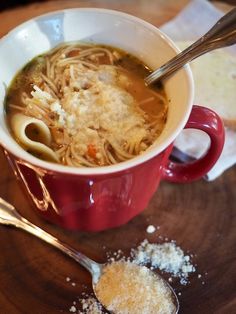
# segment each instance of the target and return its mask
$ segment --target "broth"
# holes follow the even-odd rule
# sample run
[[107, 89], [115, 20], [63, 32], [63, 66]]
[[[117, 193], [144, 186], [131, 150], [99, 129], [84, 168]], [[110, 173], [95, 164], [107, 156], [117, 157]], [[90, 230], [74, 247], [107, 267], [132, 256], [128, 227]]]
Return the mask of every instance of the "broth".
[[[57, 47], [45, 54], [37, 57], [31, 61], [16, 75], [7, 91], [5, 102], [6, 120], [12, 135], [22, 147], [37, 157], [71, 166], [85, 166], [90, 167], [108, 165], [127, 160], [142, 153], [150, 147], [163, 130], [167, 117], [168, 107], [165, 92], [161, 83], [150, 88], [145, 86], [144, 79], [151, 71], [140, 61], [135, 57], [117, 48], [101, 45], [91, 45], [80, 43], [69, 43]], [[43, 122], [50, 132], [50, 138], [47, 145], [43, 139], [46, 133], [46, 129], [37, 124], [38, 120]], [[22, 131], [25, 135], [23, 140], [21, 135]], [[44, 152], [43, 146], [47, 147]]]

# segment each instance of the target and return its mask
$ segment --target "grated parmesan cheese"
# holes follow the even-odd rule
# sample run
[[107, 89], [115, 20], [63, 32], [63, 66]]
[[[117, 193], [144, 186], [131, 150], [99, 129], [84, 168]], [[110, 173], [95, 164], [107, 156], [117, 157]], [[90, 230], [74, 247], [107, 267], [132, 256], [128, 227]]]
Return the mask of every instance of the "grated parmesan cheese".
[[[106, 65], [99, 65], [95, 70], [76, 64], [65, 70], [66, 79], [69, 81], [69, 86], [65, 86], [61, 91], [61, 97], [56, 99], [48, 93], [42, 90], [35, 84], [31, 93], [34, 101], [42, 104], [53, 113], [56, 114], [55, 121], [59, 127], [65, 128], [69, 135], [77, 146], [79, 154], [84, 155], [84, 149], [79, 150], [80, 145], [85, 145], [96, 144], [96, 150], [102, 157], [105, 137], [109, 142], [111, 141], [116, 145], [121, 146], [125, 144], [130, 145], [138, 142], [147, 137], [150, 131], [146, 119], [146, 115], [141, 110], [132, 95], [126, 91], [125, 86], [129, 84], [129, 78], [112, 66]], [[142, 148], [144, 151], [147, 147], [145, 145]]]
[[146, 230], [148, 234], [149, 233], [153, 233], [157, 230], [156, 229], [153, 225], [149, 225]]
[[73, 313], [75, 313], [77, 310], [75, 306], [74, 305], [70, 307], [69, 311]]
[[31, 93], [32, 96], [39, 99], [45, 103], [46, 100], [51, 101], [53, 99], [51, 95], [47, 92], [43, 91], [36, 85], [34, 85], [33, 88], [34, 89]]
[[191, 264], [189, 255], [184, 255], [184, 251], [173, 242], [166, 242], [161, 244], [149, 243], [148, 240], [144, 240], [136, 249], [131, 249], [131, 255], [134, 263], [145, 265], [151, 264], [152, 269], [159, 269], [166, 272], [170, 273], [174, 276], [180, 278], [182, 284], [186, 284], [189, 273], [195, 272], [195, 267]]
[[162, 279], [158, 277], [145, 266], [139, 266], [130, 262], [115, 262], [106, 266], [95, 288], [98, 297], [108, 310], [117, 314], [172, 314], [176, 312], [176, 307], [172, 299], [172, 292]]
[[85, 299], [80, 299], [80, 301], [82, 305], [82, 311], [79, 311], [78, 314], [102, 314], [104, 313], [101, 305], [94, 297], [89, 297]]
[[[130, 313], [139, 314], [163, 313], [156, 310], [152, 312], [151, 307], [153, 293], [153, 289], [148, 290], [151, 286], [151, 283], [145, 283], [145, 272], [149, 269], [142, 266], [147, 266], [153, 269], [157, 269], [170, 274], [168, 280], [171, 284], [174, 276], [180, 278], [180, 284], [184, 285], [188, 283], [189, 274], [195, 271], [195, 267], [192, 265], [191, 260], [192, 255], [186, 255], [184, 252], [174, 241], [161, 243], [149, 243], [148, 240], [144, 240], [140, 245], [135, 248], [131, 249], [130, 257], [126, 258], [124, 256], [124, 252], [119, 249], [112, 254], [108, 252], [107, 257], [110, 264], [113, 268], [107, 277], [103, 284], [107, 285], [107, 290], [102, 289], [101, 291], [106, 294], [105, 298], [110, 298], [108, 310], [113, 310], [120, 304], [124, 302], [131, 302], [132, 298], [131, 293], [131, 289], [136, 294], [135, 301], [138, 296], [138, 305], [132, 313], [130, 306], [122, 308], [122, 311], [116, 311], [116, 313], [126, 314]], [[75, 308], [78, 314], [103, 314], [107, 313], [99, 302], [93, 296], [88, 296], [80, 299], [76, 309], [76, 302], [74, 302], [70, 310]], [[116, 275], [123, 268], [117, 269], [115, 265], [122, 265], [128, 263], [129, 267], [123, 271], [124, 278], [122, 280], [122, 289], [116, 287], [120, 277]], [[142, 280], [140, 282], [138, 274], [140, 270]], [[128, 290], [126, 291], [124, 285], [128, 284]], [[202, 278], [202, 274], [198, 274], [198, 279]], [[148, 297], [142, 298], [146, 292]], [[65, 280], [69, 281], [71, 280], [68, 276]], [[201, 281], [202, 285], [204, 285], [206, 281]], [[115, 283], [112, 281], [115, 276]], [[135, 286], [139, 282], [138, 288]], [[116, 296], [119, 295], [118, 302]], [[147, 305], [150, 300], [151, 304]], [[162, 312], [165, 313], [173, 313], [171, 312]], [[156, 229], [160, 229], [159, 225]], [[177, 295], [181, 295], [180, 291]], [[143, 286], [148, 287], [143, 289]]]

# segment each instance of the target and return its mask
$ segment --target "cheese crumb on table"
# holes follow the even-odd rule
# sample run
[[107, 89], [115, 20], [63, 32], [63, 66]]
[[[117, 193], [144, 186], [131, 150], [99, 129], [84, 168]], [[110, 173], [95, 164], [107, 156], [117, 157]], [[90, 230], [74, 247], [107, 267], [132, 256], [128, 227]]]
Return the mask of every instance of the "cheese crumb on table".
[[163, 280], [150, 271], [146, 266], [140, 266], [130, 262], [114, 262], [106, 266], [103, 273], [95, 287], [96, 293], [101, 302], [105, 305], [108, 310], [117, 314], [170, 314], [175, 313], [176, 307], [172, 298], [172, 292]]
[[79, 302], [73, 301], [73, 305], [69, 308], [69, 312], [73, 313], [82, 314], [105, 314], [108, 312], [104, 312], [102, 306], [95, 297], [93, 297], [88, 295], [81, 298], [80, 297]]
[[156, 229], [153, 225], [149, 225], [146, 230], [148, 234], [149, 233], [153, 233], [157, 230]]
[[77, 310], [75, 306], [73, 306], [75, 305], [71, 306], [69, 311], [73, 313], [75, 313]]
[[78, 314], [101, 314], [105, 313], [103, 312], [101, 304], [93, 297], [88, 297], [88, 298], [80, 300], [82, 304], [82, 310], [84, 311], [79, 311]]

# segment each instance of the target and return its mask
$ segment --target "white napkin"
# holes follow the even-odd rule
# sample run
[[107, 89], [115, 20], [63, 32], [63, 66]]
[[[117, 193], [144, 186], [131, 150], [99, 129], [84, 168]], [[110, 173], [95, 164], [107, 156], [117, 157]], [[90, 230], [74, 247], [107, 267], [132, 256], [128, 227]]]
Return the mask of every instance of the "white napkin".
[[[225, 14], [219, 10], [207, 1], [203, 0], [193, 0], [172, 20], [161, 27], [161, 30], [169, 36], [174, 41], [194, 41], [200, 37], [210, 29], [220, 17]], [[206, 150], [209, 144], [209, 137], [201, 131], [194, 130], [183, 130], [174, 143], [176, 148], [184, 153], [182, 159], [179, 153], [177, 158], [185, 160], [184, 154], [194, 158], [199, 158]], [[236, 132], [225, 128], [226, 134], [225, 145], [221, 157], [207, 175], [206, 179], [210, 181], [215, 179], [227, 169], [236, 163]], [[233, 47], [225, 48], [230, 54], [236, 55], [236, 49], [235, 45]]]

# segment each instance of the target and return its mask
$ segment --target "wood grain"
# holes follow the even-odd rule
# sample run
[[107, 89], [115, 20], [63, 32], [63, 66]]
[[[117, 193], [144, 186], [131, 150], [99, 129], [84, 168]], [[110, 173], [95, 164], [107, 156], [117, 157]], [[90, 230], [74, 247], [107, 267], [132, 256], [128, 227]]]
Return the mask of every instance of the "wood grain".
[[[154, 242], [158, 241], [159, 235], [173, 239], [187, 252], [194, 254], [193, 262], [197, 264], [197, 273], [191, 276], [189, 285], [181, 286], [177, 281], [172, 284], [180, 294], [181, 313], [188, 314], [232, 314], [236, 312], [235, 263], [235, 255], [236, 225], [235, 220], [236, 198], [235, 188], [236, 184], [236, 167], [231, 168], [215, 181], [209, 183], [202, 180], [191, 184], [180, 185], [163, 182], [145, 211], [126, 225], [116, 229], [97, 233], [88, 233], [64, 231], [43, 221], [36, 215], [13, 175], [1, 152], [0, 157], [1, 168], [0, 183], [0, 195], [15, 205], [26, 218], [81, 251], [98, 261], [102, 262], [106, 260], [106, 252], [120, 249], [129, 254], [130, 249], [146, 238]], [[91, 281], [90, 276], [84, 269], [62, 254], [39, 240], [21, 231], [5, 227], [0, 225], [0, 314], [45, 314], [68, 313], [73, 301], [76, 301], [83, 291], [91, 291], [90, 285]], [[12, 27], [29, 18], [52, 10], [77, 6], [91, 6], [118, 9], [138, 16], [158, 26], [176, 15], [188, 1], [163, 0], [149, 1], [136, 0], [123, 1], [74, 1], [69, 0], [35, 4], [0, 13], [0, 36], [6, 34]], [[150, 224], [160, 227], [159, 231], [151, 235], [146, 233], [146, 227]], [[71, 277], [71, 282], [65, 281], [67, 277]], [[76, 282], [76, 287], [70, 284]], [[199, 280], [198, 274], [203, 275]]]

